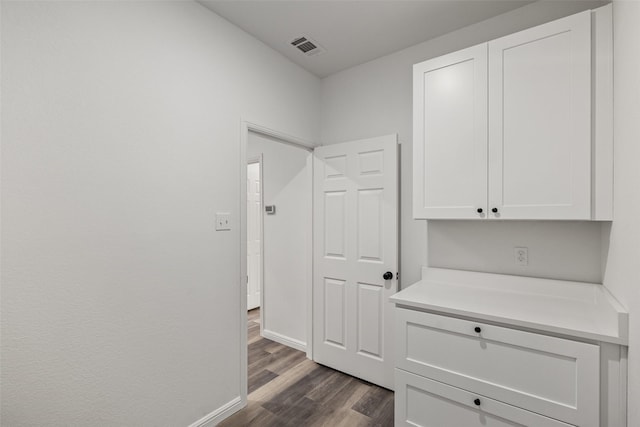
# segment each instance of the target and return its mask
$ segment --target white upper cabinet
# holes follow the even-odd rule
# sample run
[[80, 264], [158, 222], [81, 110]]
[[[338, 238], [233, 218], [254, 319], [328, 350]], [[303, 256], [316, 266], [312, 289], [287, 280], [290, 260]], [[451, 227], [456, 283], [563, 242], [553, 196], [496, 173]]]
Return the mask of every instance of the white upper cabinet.
[[418, 95], [414, 97], [414, 139], [421, 142], [414, 145], [414, 217], [476, 218], [478, 208], [486, 212], [487, 196], [487, 44], [482, 44], [421, 63], [414, 66], [414, 89]]
[[576, 219], [587, 220], [591, 218], [591, 22], [590, 10], [582, 13], [489, 42], [489, 164], [489, 209], [497, 208], [498, 212], [489, 215], [504, 218], [553, 219]]
[[430, 219], [502, 219], [611, 220], [612, 141], [608, 115], [611, 90], [610, 64], [611, 60], [611, 32], [610, 5], [595, 11], [586, 11], [476, 46], [414, 65], [414, 217]]

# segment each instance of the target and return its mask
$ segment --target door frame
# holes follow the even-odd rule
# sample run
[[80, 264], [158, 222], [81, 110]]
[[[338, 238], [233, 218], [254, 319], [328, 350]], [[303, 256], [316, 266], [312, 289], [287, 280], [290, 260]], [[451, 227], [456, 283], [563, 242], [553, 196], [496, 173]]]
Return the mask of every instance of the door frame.
[[[263, 318], [264, 311], [262, 309], [264, 302], [263, 300], [264, 296], [264, 225], [264, 202], [263, 163], [263, 157], [262, 153], [257, 156], [247, 158], [246, 163], [248, 165], [257, 163], [259, 166], [260, 194], [261, 198], [260, 203], [260, 245], [260, 273], [259, 271], [260, 279], [260, 299], [259, 303], [260, 313], [260, 332], [262, 333], [264, 323]], [[248, 273], [247, 275], [247, 285], [248, 283]]]
[[[247, 177], [247, 149], [249, 132], [252, 132], [277, 139], [312, 152], [316, 145], [312, 142], [286, 133], [275, 130], [271, 127], [258, 124], [254, 121], [241, 118], [240, 125], [240, 142], [239, 147], [240, 169], [239, 183], [240, 187], [240, 225], [239, 229], [240, 247], [239, 295], [240, 303], [240, 329], [239, 333], [240, 339], [240, 408], [247, 406], [248, 384], [248, 358], [247, 317], [247, 215], [246, 185]], [[307, 230], [307, 235], [310, 246], [307, 263], [307, 323], [306, 328], [307, 334], [306, 357], [313, 360], [313, 341], [312, 330], [313, 308], [312, 304], [313, 274], [313, 200], [310, 215], [311, 223]], [[313, 186], [313, 155], [310, 155], [307, 165], [309, 180]], [[263, 326], [263, 313], [264, 279], [261, 291], [261, 333]], [[262, 203], [264, 207], [264, 194], [262, 194]], [[264, 237], [261, 243], [263, 250], [264, 248]], [[264, 172], [261, 167], [261, 177]], [[264, 259], [264, 250], [261, 257]], [[261, 233], [264, 236], [264, 228]], [[261, 268], [264, 269], [264, 261]], [[313, 192], [313, 187], [309, 190]]]

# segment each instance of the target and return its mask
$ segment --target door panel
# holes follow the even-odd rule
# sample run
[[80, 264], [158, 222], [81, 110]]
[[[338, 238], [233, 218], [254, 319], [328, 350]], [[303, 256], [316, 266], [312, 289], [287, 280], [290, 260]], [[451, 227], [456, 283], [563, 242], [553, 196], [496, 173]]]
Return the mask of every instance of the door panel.
[[345, 237], [346, 227], [346, 191], [329, 191], [324, 193], [324, 213], [325, 223], [324, 238], [325, 242], [324, 249], [325, 256], [330, 257], [345, 258], [346, 236]]
[[324, 342], [328, 344], [337, 345], [344, 348], [345, 344], [345, 319], [346, 321], [345, 310], [346, 306], [345, 301], [345, 281], [333, 279], [324, 278]]
[[358, 260], [376, 263], [381, 263], [383, 258], [383, 228], [382, 216], [384, 191], [383, 189], [366, 189], [358, 191]]
[[[395, 135], [327, 146], [316, 148], [314, 156], [314, 281], [313, 315], [314, 319], [314, 359], [318, 362], [388, 388], [393, 388], [393, 306], [387, 298], [397, 291], [398, 187], [398, 148]], [[384, 280], [382, 276], [387, 271], [393, 272], [391, 280]]]
[[363, 283], [358, 283], [358, 341], [357, 352], [363, 354], [375, 357], [382, 358], [383, 331], [382, 318], [379, 314], [382, 309], [384, 294], [382, 286], [374, 285]]
[[490, 214], [491, 218], [516, 219], [590, 219], [591, 170], [591, 17], [588, 11], [501, 38], [489, 43], [489, 91], [490, 95], [489, 162], [489, 209], [498, 208], [498, 215]]

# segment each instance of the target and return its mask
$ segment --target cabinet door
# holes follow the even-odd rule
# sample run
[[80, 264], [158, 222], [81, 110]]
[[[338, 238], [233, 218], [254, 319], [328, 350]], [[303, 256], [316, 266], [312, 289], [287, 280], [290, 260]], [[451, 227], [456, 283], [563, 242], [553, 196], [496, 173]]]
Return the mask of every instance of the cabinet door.
[[414, 217], [431, 219], [442, 218], [459, 219], [484, 217], [486, 212], [487, 194], [487, 44], [482, 44], [414, 65]]
[[591, 21], [590, 10], [489, 42], [489, 206], [491, 218], [515, 219], [591, 219]]

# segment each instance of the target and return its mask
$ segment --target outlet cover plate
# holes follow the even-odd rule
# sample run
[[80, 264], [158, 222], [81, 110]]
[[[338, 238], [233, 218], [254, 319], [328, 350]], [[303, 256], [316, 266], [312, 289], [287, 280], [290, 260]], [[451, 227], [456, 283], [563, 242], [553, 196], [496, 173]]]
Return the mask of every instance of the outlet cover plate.
[[229, 213], [216, 213], [216, 231], [227, 231], [231, 230], [231, 214]]
[[521, 266], [527, 266], [528, 264], [528, 248], [526, 247], [515, 247], [514, 250], [515, 264]]

